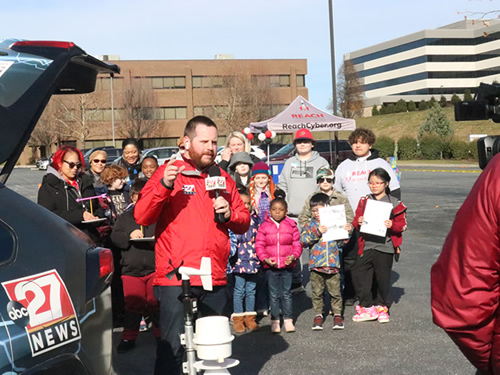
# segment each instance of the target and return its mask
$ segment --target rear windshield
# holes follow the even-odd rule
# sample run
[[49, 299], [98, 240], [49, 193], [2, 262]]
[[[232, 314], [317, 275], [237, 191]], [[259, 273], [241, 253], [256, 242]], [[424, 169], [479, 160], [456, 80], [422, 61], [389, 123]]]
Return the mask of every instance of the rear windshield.
[[16, 102], [42, 74], [52, 62], [52, 60], [33, 55], [25, 54], [10, 50], [5, 48], [17, 41], [12, 39], [4, 39], [0, 41], [0, 105], [7, 107]]

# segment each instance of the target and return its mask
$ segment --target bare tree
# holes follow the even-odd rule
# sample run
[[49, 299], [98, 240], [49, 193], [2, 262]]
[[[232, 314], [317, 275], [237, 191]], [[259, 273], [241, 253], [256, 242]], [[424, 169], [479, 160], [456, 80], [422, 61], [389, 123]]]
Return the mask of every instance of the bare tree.
[[274, 93], [270, 83], [269, 76], [252, 76], [239, 72], [230, 72], [224, 76], [213, 77], [214, 82], [211, 94], [216, 104], [212, 106], [212, 113], [207, 114], [222, 120], [222, 128], [223, 132], [228, 132], [241, 130], [252, 122], [264, 120], [277, 114], [278, 108], [277, 93]]
[[128, 85], [123, 93], [123, 109], [121, 110], [120, 121], [118, 127], [119, 132], [124, 136], [128, 138], [132, 138], [139, 140], [145, 136], [153, 134], [160, 126], [160, 122], [156, 119], [155, 112], [157, 108], [156, 96], [152, 88], [145, 85], [142, 79], [136, 79], [133, 83]]
[[[363, 93], [362, 88], [357, 71], [355, 69], [353, 64], [350, 60], [346, 60], [340, 68], [337, 77], [337, 95], [338, 109], [341, 115], [346, 118], [352, 118], [362, 116], [364, 105], [362, 94]], [[333, 110], [333, 105], [329, 104], [328, 109]]]
[[93, 125], [96, 121], [103, 121], [103, 110], [101, 107], [101, 100], [99, 94], [93, 93], [94, 94], [76, 95], [70, 95], [63, 97], [57, 101], [59, 107], [58, 111], [57, 120], [66, 136], [76, 138], [78, 147], [83, 148], [85, 141], [91, 136]]
[[40, 148], [42, 157], [46, 156], [46, 153], [50, 153], [51, 148], [53, 144], [58, 142], [61, 138], [61, 128], [58, 121], [59, 112], [57, 106], [54, 101], [51, 100], [46, 107], [42, 115], [39, 119], [31, 135], [28, 146], [36, 148]]

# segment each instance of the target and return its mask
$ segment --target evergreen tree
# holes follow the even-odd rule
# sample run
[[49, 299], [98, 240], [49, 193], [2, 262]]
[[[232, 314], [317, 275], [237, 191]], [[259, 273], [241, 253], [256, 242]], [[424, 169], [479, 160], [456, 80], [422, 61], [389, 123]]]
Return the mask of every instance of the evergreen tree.
[[473, 97], [470, 90], [468, 89], [467, 88], [464, 92], [464, 98], [463, 100], [467, 102], [472, 101], [473, 101]]
[[447, 101], [444, 95], [441, 95], [439, 102], [439, 105], [443, 108], [445, 108], [447, 105]]
[[431, 109], [424, 123], [420, 128], [418, 138], [421, 139], [425, 135], [433, 133], [437, 134], [442, 139], [452, 136], [454, 132], [449, 119], [447, 118], [446, 113], [443, 108], [436, 104]]
[[372, 116], [376, 116], [380, 114], [378, 109], [377, 105], [373, 105], [372, 110]]
[[405, 100], [403, 99], [399, 99], [395, 106], [395, 111], [396, 113], [400, 113], [407, 112], [407, 104]]
[[457, 102], [461, 102], [461, 101], [460, 97], [456, 94], [453, 94], [452, 98], [451, 99], [452, 104], [455, 105], [453, 104]]
[[437, 102], [437, 101], [434, 97], [433, 95], [429, 101], [429, 108], [433, 108], [433, 107]]
[[417, 109], [415, 102], [411, 100], [408, 104], [408, 111], [411, 112], [416, 111]]
[[387, 110], [387, 106], [383, 104], [382, 104], [379, 110], [379, 114], [382, 115], [384, 115], [388, 113]]
[[425, 100], [421, 100], [419, 104], [419, 108], [418, 106], [419, 111], [423, 111], [429, 109], [428, 104]]
[[387, 105], [387, 112], [388, 114], [392, 114], [395, 113], [395, 105], [392, 103], [391, 103]]

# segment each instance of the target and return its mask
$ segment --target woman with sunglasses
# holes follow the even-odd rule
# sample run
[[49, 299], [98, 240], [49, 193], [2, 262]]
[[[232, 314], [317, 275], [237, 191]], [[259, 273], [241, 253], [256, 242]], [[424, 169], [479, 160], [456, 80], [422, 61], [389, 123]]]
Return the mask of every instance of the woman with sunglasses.
[[103, 186], [103, 184], [101, 181], [101, 174], [106, 166], [107, 159], [107, 155], [106, 151], [102, 150], [97, 150], [92, 152], [89, 158], [89, 162], [90, 166], [84, 173], [86, 175], [92, 177], [93, 181], [94, 188], [99, 188]]
[[310, 202], [311, 197], [318, 193], [324, 193], [330, 197], [330, 205], [344, 205], [345, 207], [346, 217], [347, 223], [351, 223], [354, 218], [354, 213], [347, 197], [342, 193], [334, 189], [334, 174], [333, 170], [326, 166], [325, 166], [318, 169], [316, 179], [318, 187], [316, 191], [307, 197], [302, 210], [298, 218], [298, 223], [301, 228], [307, 223], [311, 221], [312, 217]]
[[61, 147], [54, 155], [52, 164], [48, 167], [46, 175], [43, 178], [41, 186], [38, 192], [38, 203], [75, 226], [88, 234], [95, 242], [99, 242], [99, 236], [95, 224], [85, 222], [92, 221], [104, 217], [104, 213], [97, 199], [87, 200], [80, 200], [78, 199], [92, 197], [96, 195], [93, 185], [93, 179], [86, 175], [82, 174], [84, 167], [84, 159], [80, 150], [74, 147], [65, 145]]

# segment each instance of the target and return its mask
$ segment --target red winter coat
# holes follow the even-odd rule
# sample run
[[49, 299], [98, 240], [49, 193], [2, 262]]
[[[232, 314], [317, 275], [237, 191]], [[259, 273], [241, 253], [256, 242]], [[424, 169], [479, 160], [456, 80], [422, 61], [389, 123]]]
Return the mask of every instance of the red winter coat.
[[[390, 218], [393, 222], [392, 227], [387, 229], [387, 235], [390, 236], [392, 243], [395, 249], [401, 246], [402, 242], [402, 234], [407, 228], [406, 213], [407, 207], [393, 196], [389, 196], [389, 198], [394, 207]], [[359, 221], [359, 217], [363, 216], [367, 200], [369, 199], [370, 195], [361, 198], [358, 204], [354, 220], [352, 224], [358, 231], [360, 228]], [[358, 255], [363, 255], [365, 240], [361, 232], [358, 243], [359, 243]]]
[[431, 272], [431, 301], [434, 323], [443, 328], [473, 365], [486, 374], [500, 374], [500, 311], [499, 307], [500, 285], [500, 155], [496, 155], [479, 177], [466, 200], [458, 212], [450, 232], [447, 237], [440, 255]]
[[[226, 285], [226, 270], [230, 249], [228, 229], [238, 234], [244, 233], [248, 230], [250, 222], [250, 213], [245, 207], [238, 193], [234, 182], [225, 171], [221, 171], [221, 176], [226, 178], [226, 191], [220, 191], [220, 195], [230, 203], [231, 215], [229, 222], [225, 223], [215, 223], [214, 218], [213, 199], [215, 195], [215, 191], [205, 191], [205, 180], [207, 174], [199, 172], [191, 161], [183, 158], [175, 162], [177, 167], [185, 166], [184, 170], [177, 177], [172, 190], [167, 188], [161, 183], [166, 165], [161, 166], [148, 181], [146, 185], [142, 190], [134, 211], [134, 216], [138, 224], [148, 226], [157, 222], [155, 235], [156, 239], [155, 252], [156, 273], [154, 284], [166, 286], [181, 285], [181, 281], [175, 277], [169, 280], [165, 275], [171, 271], [173, 267], [185, 266], [199, 269], [202, 257], [211, 257], [213, 285]], [[202, 286], [200, 276], [192, 276], [191, 285]]]
[[[258, 257], [262, 262], [266, 259], [271, 259], [277, 263], [276, 268], [295, 268], [295, 261], [286, 267], [285, 263], [286, 256], [294, 255], [297, 260], [301, 256], [302, 250], [300, 243], [300, 235], [295, 221], [287, 217], [279, 223], [279, 227], [268, 215], [259, 228], [256, 239], [255, 247]], [[270, 268], [265, 262], [263, 268]]]

